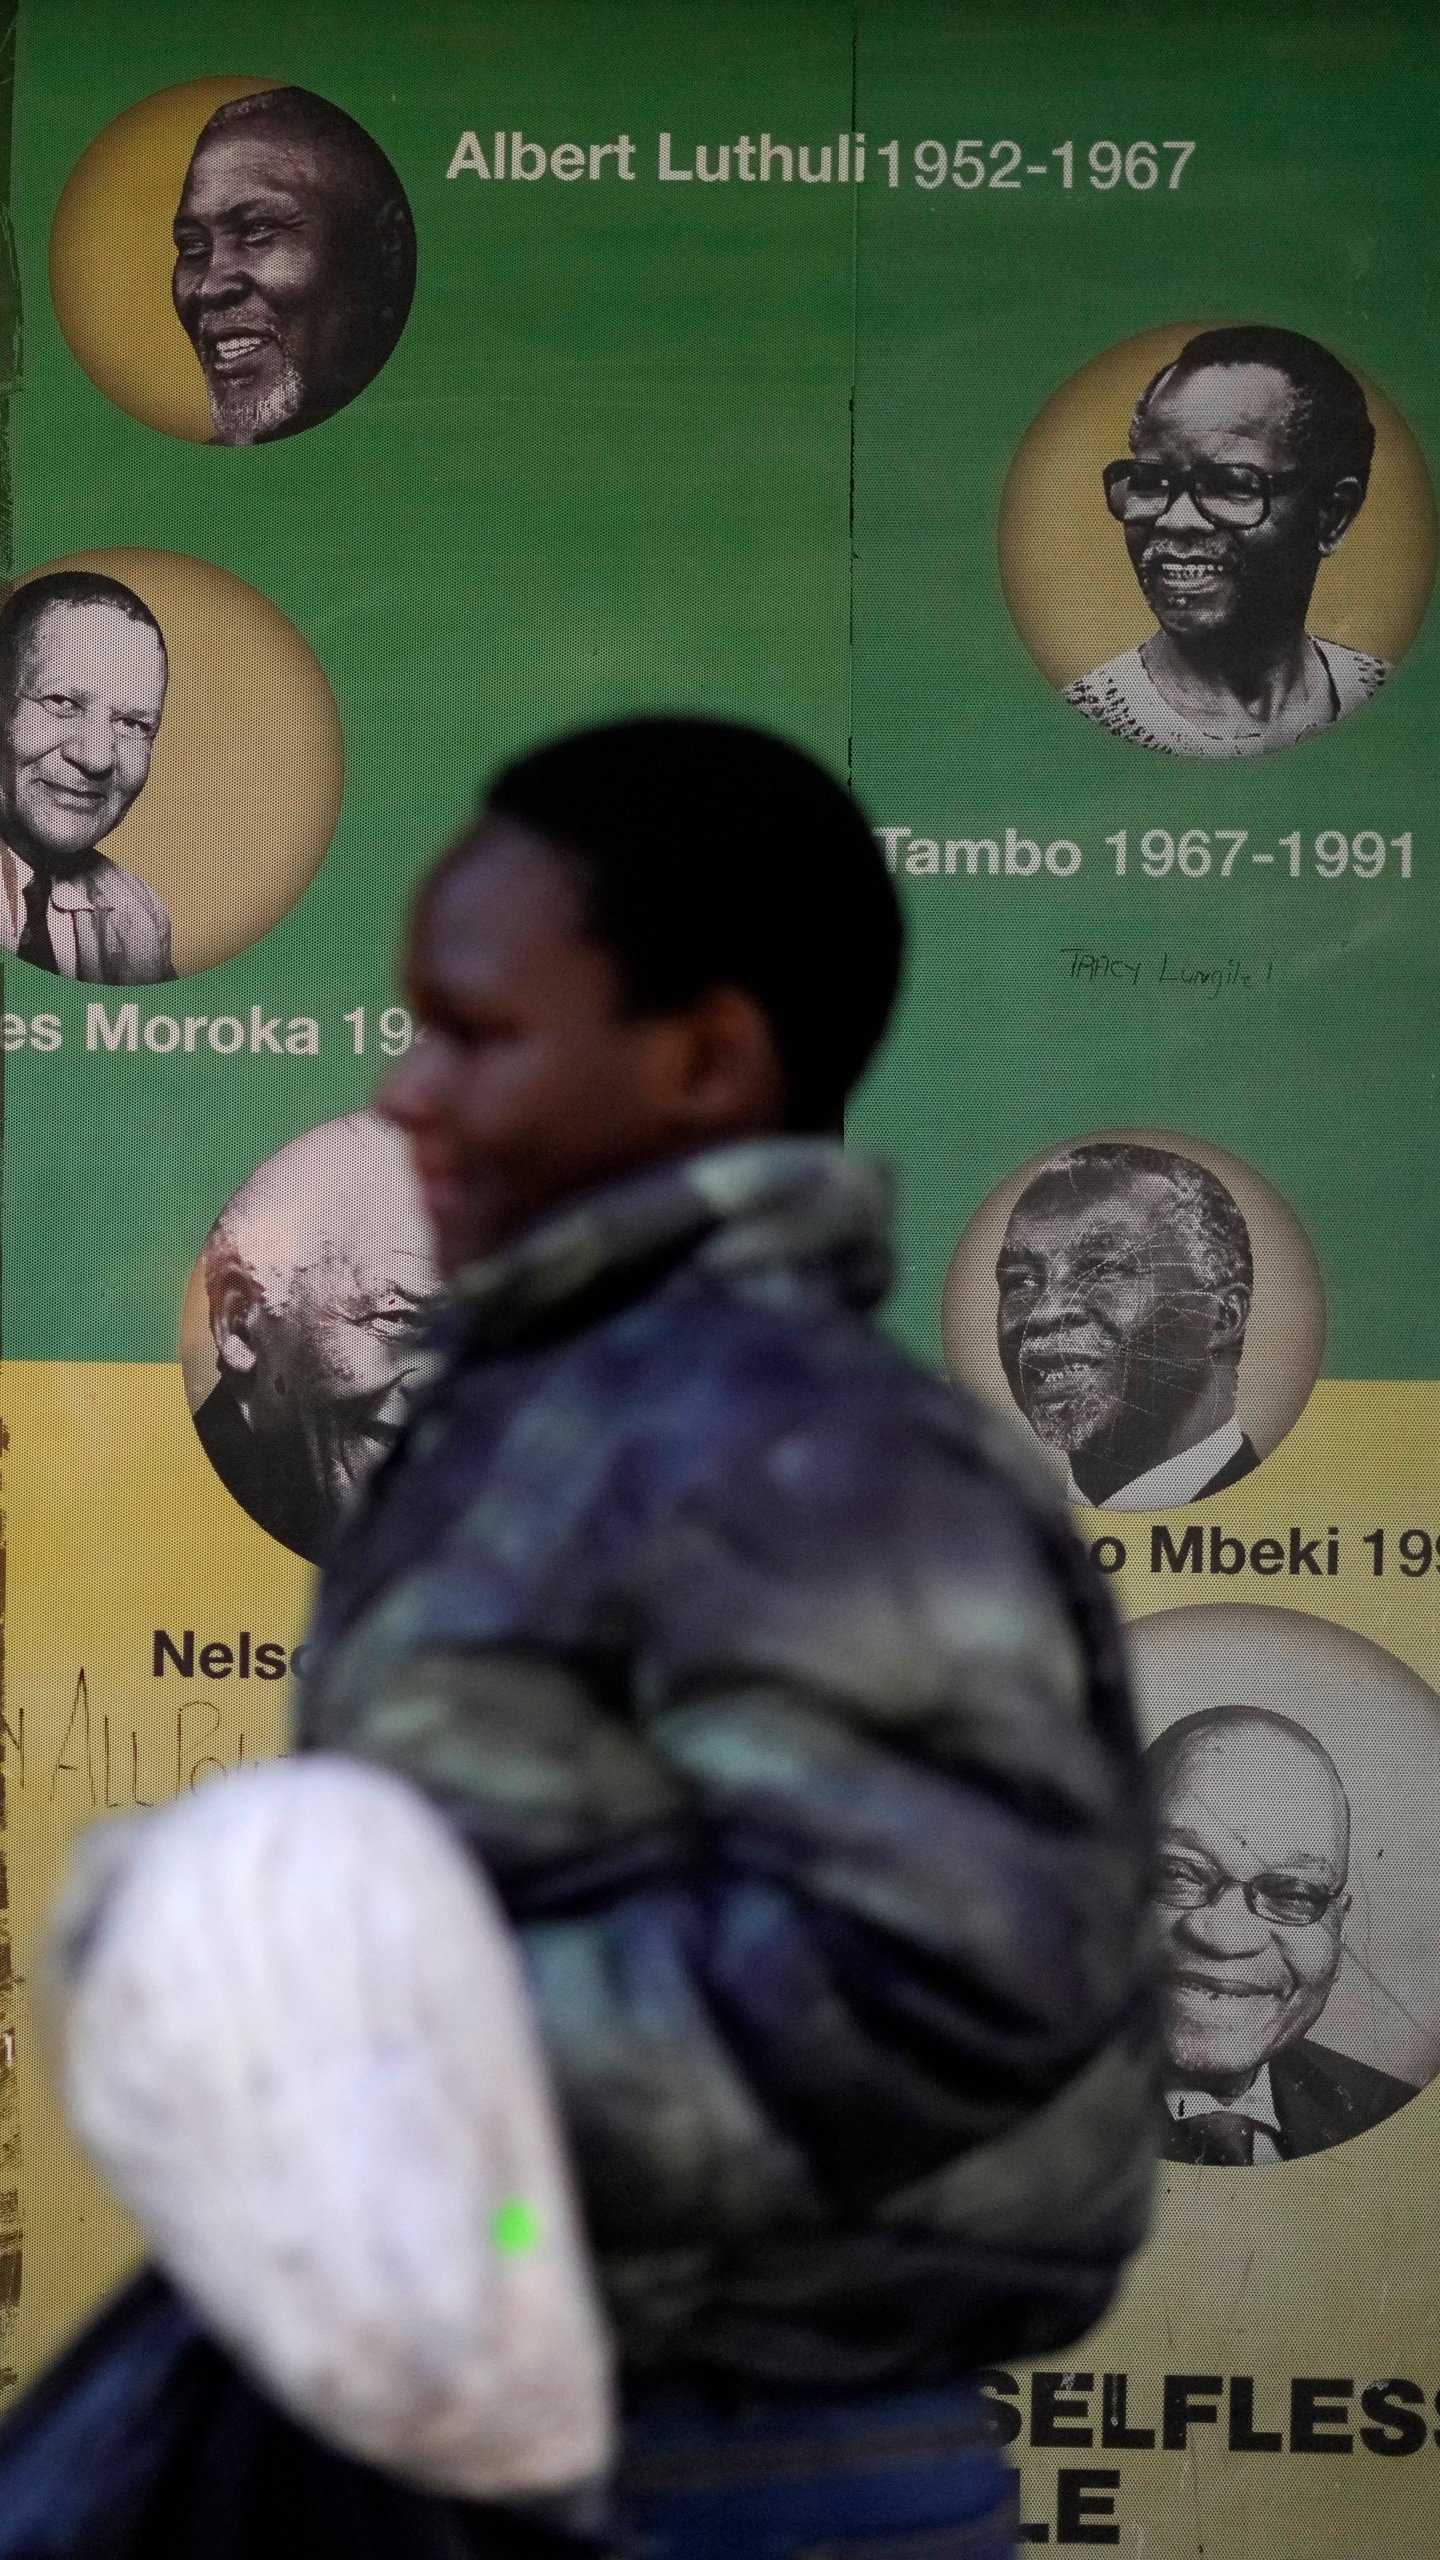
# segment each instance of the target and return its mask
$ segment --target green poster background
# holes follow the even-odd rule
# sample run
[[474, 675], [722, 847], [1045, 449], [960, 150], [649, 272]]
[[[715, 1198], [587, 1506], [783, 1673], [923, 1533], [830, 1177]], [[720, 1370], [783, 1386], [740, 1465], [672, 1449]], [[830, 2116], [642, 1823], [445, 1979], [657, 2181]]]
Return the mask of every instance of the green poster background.
[[[852, 1120], [901, 1172], [901, 1270], [893, 1318], [925, 1358], [938, 1358], [941, 1289], [957, 1236], [993, 1186], [1039, 1150], [1101, 1128], [1166, 1129], [1232, 1152], [1288, 1200], [1319, 1259], [1329, 1316], [1322, 1380], [1299, 1423], [1223, 1509], [1245, 1559], [1223, 1581], [1156, 1563], [1151, 1521], [1130, 1520], [1115, 1589], [1133, 1617], [1224, 1601], [1310, 1612], [1381, 1644], [1432, 1686], [1440, 1677], [1433, 1572], [1393, 1564], [1401, 1531], [1437, 1522], [1436, 839], [1430, 778], [1438, 694], [1434, 616], [1368, 709], [1287, 753], [1208, 766], [1155, 757], [1080, 722], [1035, 667], [1005, 606], [996, 525], [1016, 446], [1047, 399], [1107, 348], [1170, 324], [1261, 319], [1315, 334], [1390, 398], [1435, 469], [1440, 403], [1433, 349], [1439, 28], [1403, 5], [1101, 9], [1089, 0], [1002, 12], [973, 0], [434, 0], [412, 17], [362, 0], [252, 1], [215, 22], [177, 0], [21, 0], [10, 210], [24, 302], [24, 372], [9, 418], [15, 568], [123, 544], [192, 555], [250, 583], [304, 635], [333, 687], [346, 742], [345, 797], [331, 850], [295, 907], [239, 957], [170, 988], [90, 990], [9, 966], [3, 1173], [9, 1598], [4, 1722], [18, 1963], [29, 1974], [40, 1910], [77, 1827], [280, 1743], [285, 1696], [173, 1695], [151, 1668], [155, 1625], [299, 1635], [305, 1574], [232, 1503], [198, 1451], [175, 1366], [181, 1302], [200, 1240], [239, 1180], [285, 1140], [367, 1096], [407, 890], [501, 755], [564, 722], [661, 703], [753, 716], [806, 741], [852, 777], [877, 823], [926, 839], [1067, 839], [1084, 857], [1065, 879], [899, 871], [913, 936], [910, 985], [895, 1035]], [[1123, 2303], [1066, 2380], [1005, 2376], [1032, 2540], [1320, 2560], [1429, 2560], [1440, 2257], [1428, 2209], [1440, 2142], [1434, 2087], [1361, 2140], [1251, 2176], [1176, 2169]], [[56, 203], [79, 156], [119, 113], [175, 83], [221, 75], [296, 81], [344, 105], [400, 169], [420, 239], [417, 302], [395, 355], [366, 393], [318, 430], [248, 452], [164, 437], [115, 408], [71, 356], [50, 302], [46, 252]], [[21, 2010], [18, 2045], [25, 2259], [16, 2358], [30, 2372], [123, 2264], [134, 2239], [65, 2145]], [[1228, 877], [1115, 878], [1107, 836], [1230, 828], [1257, 847], [1326, 830], [1412, 835], [1414, 876], [1331, 880], [1239, 863]], [[160, 1013], [315, 1018], [318, 1057], [88, 1048], [91, 1007], [134, 995], [140, 1023]], [[1164, 2378], [1237, 2374], [1286, 2418], [1265, 2455], [1202, 2417], [1176, 2445], [1118, 2441], [1104, 2373], [1127, 2376], [1131, 2427], [1159, 2431]], [[633, 137], [633, 182], [447, 178], [461, 133], [500, 127], [546, 144]], [[1347, 2376], [1351, 2399], [1398, 2375], [1422, 2395], [1420, 2437], [1313, 2463], [1314, 2382]], [[737, 136], [821, 151], [865, 134], [861, 183], [743, 180]], [[1179, 185], [1089, 182], [1091, 144], [1194, 139]], [[1015, 186], [920, 185], [917, 145], [1021, 146]], [[1258, 1554], [1297, 1525], [1336, 1524], [1335, 1576], [1275, 1582]], [[1251, 973], [1213, 999], [1158, 975], [1163, 957]], [[680, 166], [731, 147], [728, 180], [661, 181], [660, 133]], [[1075, 951], [1123, 956], [1134, 983], [1077, 977]], [[59, 1047], [29, 1045], [39, 1010], [60, 1018]]]
[[[1436, 21], [1402, 5], [1365, 14], [1308, 6], [1110, 12], [1053, 5], [996, 15], [896, 1], [859, 15], [856, 82], [868, 132], [902, 137], [902, 160], [923, 137], [1016, 136], [1033, 162], [1063, 139], [1197, 137], [1179, 189], [1058, 192], [1055, 175], [1011, 193], [867, 189], [857, 228], [853, 731], [855, 775], [876, 816], [928, 838], [1021, 834], [1081, 841], [1087, 868], [1069, 882], [917, 880], [912, 901], [917, 956], [908, 1013], [858, 1121], [911, 1169], [903, 1322], [927, 1346], [957, 1214], [1046, 1142], [1117, 1123], [1195, 1131], [1255, 1161], [1290, 1199], [1319, 1249], [1330, 1300], [1329, 1374], [1433, 1378], [1440, 1369], [1437, 1192], [1416, 1174], [1435, 1146], [1437, 854], [1429, 830], [1438, 634], [1433, 619], [1366, 714], [1289, 753], [1220, 765], [1179, 763], [1094, 733], [1051, 691], [1029, 660], [1000, 595], [994, 531], [1004, 477], [1021, 436], [1045, 400], [1079, 367], [1115, 343], [1176, 321], [1264, 320], [1316, 335], [1388, 392], [1431, 457], [1440, 443], [1440, 396], [1428, 315], [1434, 310]], [[1270, 841], [1298, 830], [1414, 829], [1415, 877], [1332, 883], [1243, 870], [1222, 881], [1108, 877], [1104, 839], [1115, 830], [1242, 827]], [[1263, 995], [1211, 1003], [1150, 987], [1127, 1006], [1068, 977], [1061, 947], [1277, 964]]]

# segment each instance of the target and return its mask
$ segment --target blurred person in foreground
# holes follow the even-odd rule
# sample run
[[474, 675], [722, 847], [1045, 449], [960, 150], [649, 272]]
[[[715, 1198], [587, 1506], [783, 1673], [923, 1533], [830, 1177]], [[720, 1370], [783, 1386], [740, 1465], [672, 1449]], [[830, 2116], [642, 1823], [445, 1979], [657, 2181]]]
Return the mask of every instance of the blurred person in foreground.
[[[869, 1320], [889, 1281], [887, 1182], [833, 1134], [888, 1019], [900, 975], [901, 921], [877, 847], [847, 792], [794, 747], [729, 723], [655, 718], [575, 734], [513, 763], [415, 901], [404, 972], [421, 1037], [376, 1099], [407, 1140], [449, 1288], [447, 1366], [367, 1488], [323, 1583], [298, 1727], [301, 1746], [366, 1755], [413, 1780], [448, 1812], [498, 1885], [520, 1933], [634, 2413], [619, 2500], [665, 2548], [755, 2552], [957, 2526], [994, 2509], [992, 2550], [1009, 2549], [1008, 2498], [966, 2372], [1073, 2340], [1098, 2319], [1146, 2222], [1157, 2080], [1141, 1891], [1147, 1847], [1137, 1757], [1113, 1620], [1056, 1505], [984, 1416], [902, 1354]], [[896, 2428], [935, 2431], [897, 2466]]]
[[447, 1284], [442, 1366], [351, 1511], [322, 1582], [295, 1736], [301, 1752], [356, 1756], [424, 1791], [480, 1862], [517, 1932], [619, 2365], [625, 2421], [613, 2476], [524, 2510], [446, 2504], [417, 2495], [399, 2552], [643, 2551], [653, 2560], [920, 2551], [1001, 2560], [1015, 2544], [1014, 2489], [968, 2375], [1074, 2341], [1102, 2315], [1146, 2226], [1160, 2104], [1143, 1782], [1113, 1615], [1059, 1504], [1000, 1426], [910, 1360], [870, 1320], [889, 1280], [885, 1177], [833, 1134], [889, 1016], [899, 977], [901, 920], [877, 847], [848, 794], [804, 753], [726, 722], [648, 718], [569, 736], [510, 765], [414, 902], [404, 972], [421, 1036], [376, 1099], [407, 1140]]

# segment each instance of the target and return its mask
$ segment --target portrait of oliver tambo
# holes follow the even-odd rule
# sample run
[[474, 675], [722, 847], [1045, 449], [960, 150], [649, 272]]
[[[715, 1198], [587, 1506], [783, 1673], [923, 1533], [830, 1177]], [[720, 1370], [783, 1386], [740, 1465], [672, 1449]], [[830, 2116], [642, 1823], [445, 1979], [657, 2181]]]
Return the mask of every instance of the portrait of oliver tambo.
[[1107, 508], [1156, 629], [1147, 638], [1067, 685], [1064, 698], [1087, 719], [1152, 750], [1192, 759], [1249, 756], [1284, 747], [1332, 726], [1368, 701], [1392, 671], [1387, 661], [1309, 627], [1320, 566], [1338, 550], [1366, 502], [1377, 437], [1362, 386], [1346, 365], [1319, 342], [1287, 328], [1254, 324], [1198, 332], [1140, 389], [1131, 414], [1127, 452], [1108, 462], [1092, 497], [1101, 524]]
[[252, 93], [217, 107], [195, 143], [174, 217], [173, 305], [202, 368], [216, 445], [249, 446], [295, 435], [333, 416], [365, 389], [389, 359], [405, 326], [414, 292], [417, 252], [411, 210], [397, 172], [371, 136], [343, 110], [304, 88], [285, 86]]

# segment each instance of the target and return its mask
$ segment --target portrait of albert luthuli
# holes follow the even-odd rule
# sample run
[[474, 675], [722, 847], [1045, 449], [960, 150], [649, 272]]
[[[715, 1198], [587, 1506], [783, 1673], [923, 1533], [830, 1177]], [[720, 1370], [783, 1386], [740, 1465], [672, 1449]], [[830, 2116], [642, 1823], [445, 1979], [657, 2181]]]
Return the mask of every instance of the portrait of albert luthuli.
[[1318, 2034], [1341, 1968], [1350, 1911], [1351, 1805], [1333, 1761], [1316, 1736], [1290, 1717], [1255, 1705], [1223, 1703], [1180, 1718], [1152, 1744], [1147, 1756], [1159, 1837], [1151, 1886], [1164, 1972], [1167, 2130], [1163, 2156], [1213, 2165], [1258, 2166], [1321, 2152], [1386, 2120], [1416, 2094], [1416, 2085], [1337, 2049]]
[[159, 896], [146, 882], [99, 850], [144, 790], [165, 708], [169, 666], [164, 634], [150, 609], [131, 588], [108, 576], [77, 570], [44, 574], [14, 589], [0, 608], [0, 950], [70, 980], [107, 985], [141, 985], [173, 979], [170, 918]]
[[1258, 1463], [1257, 1451], [1235, 1417], [1239, 1369], [1253, 1298], [1253, 1261], [1247, 1221], [1226, 1183], [1196, 1160], [1156, 1147], [1121, 1140], [1079, 1143], [1044, 1164], [1020, 1193], [1008, 1217], [997, 1260], [997, 1349], [1010, 1392], [1036, 1437], [1068, 1458], [1070, 1500], [1097, 1507], [1155, 1511], [1199, 1500], [1241, 1480]]
[[396, 171], [370, 135], [342, 110], [310, 91], [290, 86], [255, 92], [217, 107], [196, 141], [174, 217], [173, 305], [203, 370], [215, 444], [244, 447], [297, 434], [333, 416], [365, 389], [392, 354], [408, 316], [415, 285], [415, 236], [409, 205]]
[[200, 1263], [208, 1353], [192, 1415], [202, 1447], [229, 1492], [262, 1528], [308, 1561], [320, 1561], [345, 1507], [395, 1440], [433, 1364], [427, 1324], [441, 1285], [403, 1140], [366, 1109], [309, 1130], [265, 1160], [234, 1194], [206, 1237]]
[[1309, 630], [1307, 621], [1320, 564], [1337, 550], [1366, 500], [1376, 433], [1356, 377], [1320, 343], [1285, 328], [1252, 324], [1198, 333], [1147, 383], [1133, 407], [1128, 452], [1107, 464], [1094, 504], [1109, 508], [1156, 629], [1151, 636], [1063, 688], [1066, 700], [1087, 718], [1150, 749], [1190, 758], [1245, 756], [1278, 749], [1331, 726], [1368, 701], [1391, 671], [1387, 661]]

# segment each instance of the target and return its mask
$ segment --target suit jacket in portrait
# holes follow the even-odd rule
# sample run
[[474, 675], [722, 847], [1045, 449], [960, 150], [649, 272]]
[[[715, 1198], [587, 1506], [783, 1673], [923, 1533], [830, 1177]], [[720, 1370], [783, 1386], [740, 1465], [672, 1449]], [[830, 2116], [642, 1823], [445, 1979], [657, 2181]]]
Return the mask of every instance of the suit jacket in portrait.
[[[1296, 2159], [1324, 2151], [1386, 2120], [1418, 2093], [1413, 2085], [1309, 2039], [1301, 2039], [1272, 2058], [1269, 2066], [1270, 2088], [1279, 2129], [1275, 2142], [1281, 2159]], [[1182, 2144], [1180, 2127], [1172, 2126], [1161, 2156], [1179, 2160], [1194, 2156]], [[1245, 2105], [1243, 2097], [1235, 2103], [1243, 2116]], [[1192, 2121], [1204, 2125], [1204, 2115]]]
[[1386, 2120], [1418, 2093], [1412, 2084], [1306, 2038], [1273, 2058], [1270, 2067], [1271, 2088], [1281, 2133], [1279, 2147], [1284, 2158], [1300, 2158], [1328, 2149]]
[[313, 1472], [284, 1446], [259, 1440], [226, 1378], [221, 1379], [192, 1415], [202, 1448], [227, 1490], [263, 1530], [309, 1562], [318, 1562], [329, 1540], [334, 1518], [315, 1485]]
[[1207, 1483], [1201, 1486], [1189, 1499], [1193, 1501], [1204, 1499], [1239, 1482], [1253, 1470], [1259, 1462], [1257, 1451], [1248, 1437], [1243, 1435], [1240, 1446]]
[[172, 963], [170, 918], [162, 902], [146, 882], [109, 858], [100, 854], [81, 877], [91, 904], [73, 912], [78, 981], [103, 985], [143, 985], [172, 980], [176, 974]]

